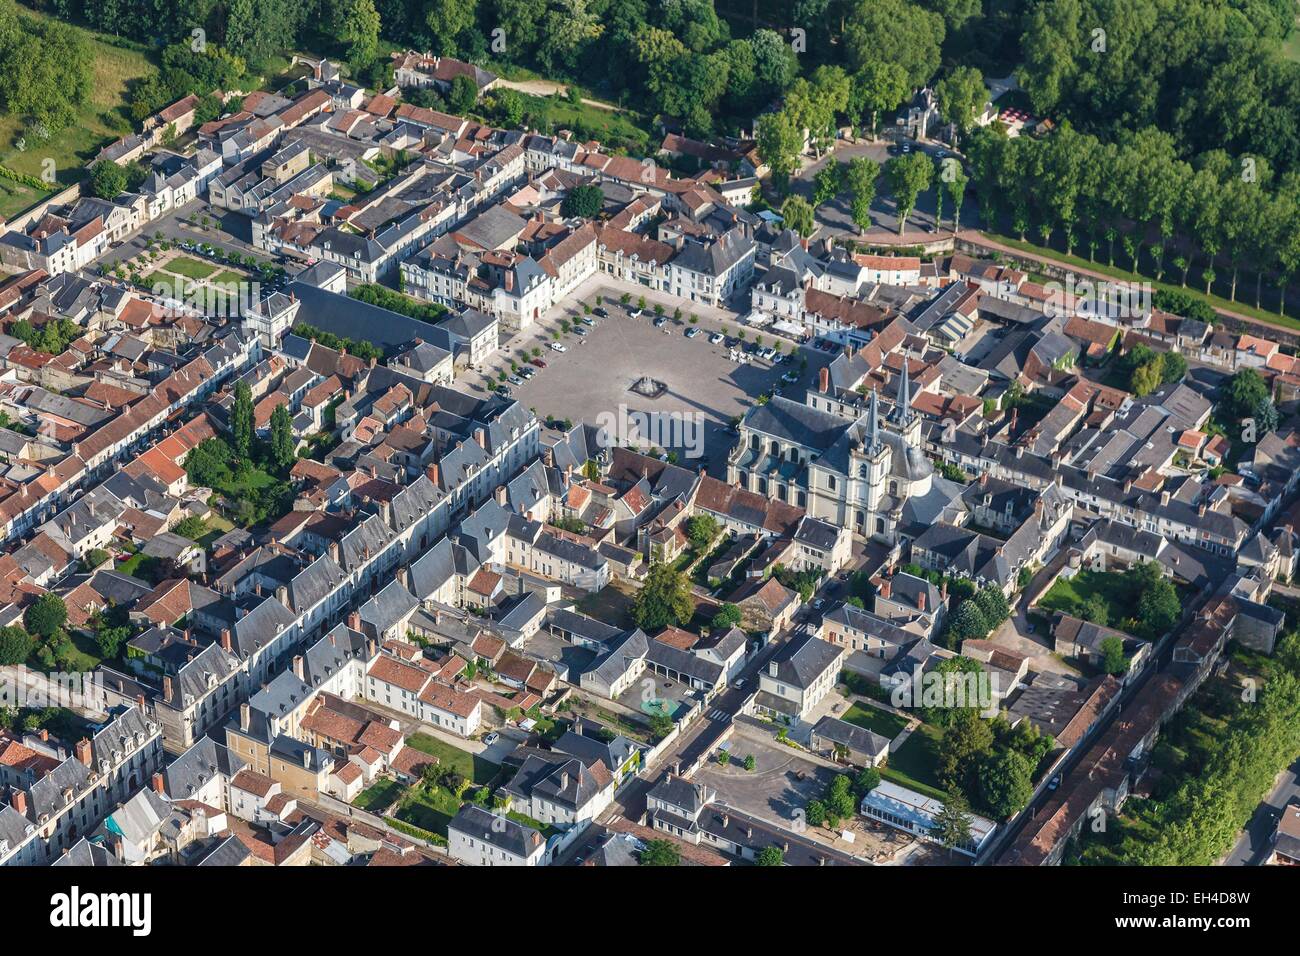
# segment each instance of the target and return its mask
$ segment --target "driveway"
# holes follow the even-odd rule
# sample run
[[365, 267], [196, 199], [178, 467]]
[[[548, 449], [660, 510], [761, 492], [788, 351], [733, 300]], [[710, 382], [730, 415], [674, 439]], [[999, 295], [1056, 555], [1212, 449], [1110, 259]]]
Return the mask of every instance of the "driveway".
[[1298, 760], [1279, 776], [1272, 790], [1256, 809], [1233, 848], [1220, 864], [1227, 866], [1260, 866], [1272, 851], [1272, 837], [1283, 808], [1293, 801], [1300, 801], [1300, 760]]

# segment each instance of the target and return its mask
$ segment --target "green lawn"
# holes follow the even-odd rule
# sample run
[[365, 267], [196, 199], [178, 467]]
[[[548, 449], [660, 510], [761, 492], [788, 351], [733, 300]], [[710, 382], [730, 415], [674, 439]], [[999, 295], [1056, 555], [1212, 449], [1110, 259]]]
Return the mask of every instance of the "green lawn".
[[[53, 159], [59, 189], [83, 178], [85, 164], [92, 159], [101, 147], [133, 131], [134, 127], [125, 111], [126, 98], [131, 83], [158, 71], [141, 45], [78, 27], [72, 27], [87, 38], [94, 59], [90, 98], [70, 125], [43, 143], [32, 142], [20, 116], [0, 115], [0, 162], [20, 173], [41, 178], [45, 158]], [[0, 192], [0, 215], [9, 217], [49, 195], [6, 181]], [[20, 5], [19, 15], [39, 21], [47, 16]], [[17, 143], [27, 135], [26, 149], [20, 150]]]
[[245, 273], [239, 273], [228, 270], [224, 270], [216, 275], [211, 277], [211, 282], [226, 285], [235, 285], [242, 283], [249, 282], [251, 277]]
[[886, 768], [881, 772], [884, 778], [898, 784], [939, 799], [944, 797], [936, 772], [938, 764], [938, 748], [941, 732], [930, 725], [922, 724], [913, 731], [899, 748], [890, 754]]
[[500, 769], [499, 765], [479, 756], [468, 752], [432, 736], [422, 733], [417, 733], [407, 738], [406, 744], [420, 751], [438, 758], [441, 765], [450, 767], [474, 783], [480, 785], [488, 784], [495, 778]]
[[907, 727], [908, 720], [901, 716], [875, 707], [854, 703], [840, 718], [847, 722], [872, 731], [892, 740]]
[[1038, 603], [1038, 607], [1049, 612], [1062, 611], [1069, 614], [1076, 614], [1088, 600], [1096, 595], [1107, 603], [1108, 620], [1116, 622], [1132, 616], [1132, 609], [1127, 606], [1129, 596], [1124, 577], [1120, 572], [1100, 572], [1084, 569], [1071, 578], [1059, 577]]
[[353, 803], [357, 808], [378, 814], [383, 812], [397, 800], [404, 790], [403, 785], [394, 780], [386, 778], [377, 781], [357, 796]]
[[447, 826], [458, 811], [462, 802], [450, 791], [443, 787], [416, 784], [405, 791], [394, 814], [397, 818], [443, 837], [447, 837]]
[[199, 280], [207, 278], [217, 271], [217, 267], [211, 264], [185, 256], [179, 256], [169, 261], [163, 268], [168, 272], [186, 278]]

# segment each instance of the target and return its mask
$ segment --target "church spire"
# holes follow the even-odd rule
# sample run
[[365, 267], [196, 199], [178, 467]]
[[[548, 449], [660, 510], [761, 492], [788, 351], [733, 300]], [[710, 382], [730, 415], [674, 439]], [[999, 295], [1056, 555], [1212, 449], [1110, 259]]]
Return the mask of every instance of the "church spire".
[[905, 354], [900, 379], [895, 414], [896, 423], [900, 426], [905, 426], [910, 422], [912, 415], [908, 366], [908, 360]]
[[877, 391], [873, 386], [871, 391], [869, 403], [869, 453], [874, 454], [880, 447], [879, 433], [879, 425]]

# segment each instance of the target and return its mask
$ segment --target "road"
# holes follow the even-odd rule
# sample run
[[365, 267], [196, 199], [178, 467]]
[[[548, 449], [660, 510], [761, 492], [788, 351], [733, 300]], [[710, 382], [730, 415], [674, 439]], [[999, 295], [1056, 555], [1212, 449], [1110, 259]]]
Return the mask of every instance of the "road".
[[1262, 864], [1271, 851], [1273, 835], [1283, 808], [1293, 801], [1300, 801], [1300, 759], [1278, 776], [1275, 786], [1257, 808], [1234, 847], [1220, 863], [1225, 866], [1257, 866]]

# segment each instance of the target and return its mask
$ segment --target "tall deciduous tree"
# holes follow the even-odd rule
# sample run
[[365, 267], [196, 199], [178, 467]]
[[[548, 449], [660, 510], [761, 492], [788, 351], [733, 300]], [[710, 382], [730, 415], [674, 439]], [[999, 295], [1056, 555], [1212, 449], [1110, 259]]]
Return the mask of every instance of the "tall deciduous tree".
[[236, 383], [230, 418], [232, 437], [235, 451], [238, 456], [245, 459], [250, 455], [254, 425], [254, 409], [249, 385], [242, 379]]
[[899, 234], [904, 235], [907, 220], [914, 208], [919, 197], [930, 185], [934, 169], [931, 159], [923, 153], [915, 152], [893, 158], [886, 164], [885, 174], [898, 206]]

